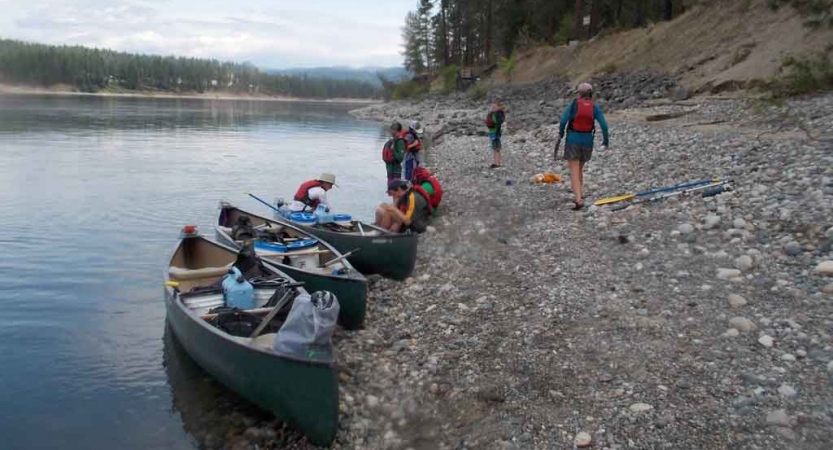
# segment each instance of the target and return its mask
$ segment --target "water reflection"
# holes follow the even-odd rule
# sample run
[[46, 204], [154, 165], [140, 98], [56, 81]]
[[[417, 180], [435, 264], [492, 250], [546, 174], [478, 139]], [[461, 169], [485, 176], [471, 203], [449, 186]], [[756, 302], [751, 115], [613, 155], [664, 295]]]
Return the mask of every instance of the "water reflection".
[[280, 448], [289, 442], [304, 439], [298, 433], [283, 426], [281, 422], [269, 413], [258, 408], [227, 389], [199, 367], [190, 357], [176, 338], [169, 325], [166, 324], [164, 334], [164, 359], [163, 363], [170, 388], [173, 412], [179, 414], [184, 431], [190, 435], [201, 449], [244, 447], [248, 444], [257, 444], [259, 449]]

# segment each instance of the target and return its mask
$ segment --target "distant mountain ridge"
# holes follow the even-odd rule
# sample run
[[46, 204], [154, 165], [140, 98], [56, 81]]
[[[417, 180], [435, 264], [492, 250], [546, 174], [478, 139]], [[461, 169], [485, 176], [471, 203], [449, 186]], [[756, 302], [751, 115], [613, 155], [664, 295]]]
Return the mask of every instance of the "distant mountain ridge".
[[370, 66], [355, 68], [343, 66], [331, 66], [329, 67], [299, 68], [281, 69], [270, 69], [266, 71], [268, 74], [301, 76], [306, 75], [310, 77], [360, 81], [370, 83], [377, 87], [381, 86], [377, 74], [378, 73], [391, 80], [398, 81], [411, 75], [403, 67], [380, 67]]

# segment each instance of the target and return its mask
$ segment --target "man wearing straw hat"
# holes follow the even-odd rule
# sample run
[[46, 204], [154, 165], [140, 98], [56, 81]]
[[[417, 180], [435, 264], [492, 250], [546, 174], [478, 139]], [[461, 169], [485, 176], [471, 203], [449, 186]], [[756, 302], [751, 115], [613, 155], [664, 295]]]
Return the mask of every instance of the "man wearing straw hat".
[[293, 200], [289, 205], [289, 209], [294, 212], [309, 210], [313, 210], [322, 204], [329, 209], [330, 205], [327, 199], [327, 192], [334, 186], [336, 186], [336, 178], [334, 174], [328, 173], [322, 173], [318, 178], [302, 183], [295, 194]]

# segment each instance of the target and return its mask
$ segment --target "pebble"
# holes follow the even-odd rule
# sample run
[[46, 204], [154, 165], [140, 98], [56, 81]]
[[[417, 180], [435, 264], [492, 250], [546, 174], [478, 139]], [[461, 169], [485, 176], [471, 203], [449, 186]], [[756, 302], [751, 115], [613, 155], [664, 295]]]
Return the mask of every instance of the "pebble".
[[629, 408], [633, 413], [640, 414], [649, 412], [653, 410], [653, 406], [649, 404], [643, 403], [639, 402], [641, 403], [636, 403], [632, 404]]
[[790, 427], [790, 418], [784, 409], [780, 409], [778, 410], [774, 410], [767, 414], [766, 419], [766, 424], [768, 425], [784, 427]]
[[792, 387], [788, 385], [781, 385], [778, 389], [779, 394], [783, 397], [786, 398], [791, 398], [796, 396], [797, 395], [797, 391]]
[[741, 218], [735, 218], [733, 222], [733, 227], [737, 229], [741, 229], [746, 228], [747, 224], [745, 220]]
[[805, 350], [801, 349], [800, 349], [796, 351], [796, 356], [799, 358], [804, 358], [807, 356], [807, 352]]
[[735, 267], [742, 271], [747, 271], [753, 267], [754, 263], [751, 257], [747, 255], [742, 255], [735, 260]]
[[833, 261], [829, 260], [827, 261], [821, 261], [816, 268], [816, 272], [822, 275], [833, 275]]
[[821, 292], [827, 294], [833, 294], [833, 283], [831, 283], [824, 286], [820, 289]]
[[720, 216], [716, 215], [707, 215], [704, 220], [705, 224], [704, 225], [704, 229], [712, 229], [719, 225], [721, 221], [721, 220]]
[[827, 372], [831, 374], [833, 374], [833, 361], [829, 361], [827, 365]]
[[756, 329], [756, 325], [750, 320], [746, 318], [742, 317], [735, 317], [729, 320], [729, 326], [741, 332], [745, 332], [752, 331]]
[[694, 230], [694, 226], [689, 223], [685, 223], [678, 226], [677, 229], [681, 234], [689, 234], [693, 232]]
[[372, 395], [368, 395], [365, 399], [366, 403], [369, 408], [375, 408], [379, 405], [380, 401], [378, 397]]
[[771, 336], [767, 335], [763, 335], [758, 339], [758, 343], [767, 348], [771, 348], [774, 344], [774, 340]]
[[730, 294], [728, 297], [728, 301], [731, 307], [734, 308], [740, 308], [747, 304], [747, 300], [743, 297], [737, 294]]
[[719, 268], [717, 274], [718, 279], [727, 280], [737, 277], [741, 275], [741, 271], [737, 269]]
[[737, 329], [733, 328], [729, 328], [725, 333], [725, 336], [730, 337], [737, 337], [740, 333]]
[[579, 448], [584, 448], [590, 446], [591, 442], [592, 442], [592, 438], [590, 434], [582, 431], [575, 436], [574, 442], [575, 446]]
[[789, 256], [797, 256], [801, 254], [803, 250], [800, 244], [794, 241], [792, 241], [784, 246], [784, 252]]
[[792, 354], [788, 353], [785, 353], [781, 355], [780, 359], [783, 361], [789, 362], [793, 362], [796, 361], [796, 356]]

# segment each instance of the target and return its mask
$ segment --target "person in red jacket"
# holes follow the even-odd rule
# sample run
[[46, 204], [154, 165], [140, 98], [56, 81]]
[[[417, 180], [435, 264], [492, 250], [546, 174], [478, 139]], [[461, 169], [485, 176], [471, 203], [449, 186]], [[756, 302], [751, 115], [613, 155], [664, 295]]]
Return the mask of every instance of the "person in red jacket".
[[429, 196], [429, 201], [433, 210], [433, 215], [436, 216], [438, 208], [442, 200], [443, 194], [442, 187], [438, 179], [431, 174], [425, 167], [417, 167], [414, 171], [413, 181], [415, 185], [421, 186]]
[[295, 194], [293, 200], [289, 205], [290, 211], [297, 211], [314, 210], [321, 203], [328, 208], [331, 206], [328, 201], [326, 192], [336, 185], [336, 176], [330, 173], [323, 173], [318, 178], [302, 183]]

